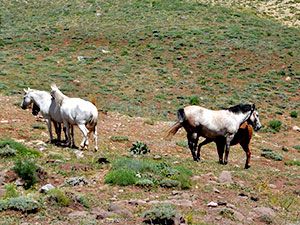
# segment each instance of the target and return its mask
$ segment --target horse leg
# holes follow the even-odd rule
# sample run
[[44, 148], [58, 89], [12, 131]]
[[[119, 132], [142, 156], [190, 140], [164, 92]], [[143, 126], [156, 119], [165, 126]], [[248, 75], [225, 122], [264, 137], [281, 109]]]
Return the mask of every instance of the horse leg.
[[65, 142], [67, 139], [67, 135], [66, 128], [67, 127], [63, 126], [63, 129], [65, 137]]
[[55, 130], [57, 137], [57, 143], [60, 143], [61, 141], [61, 127], [60, 123], [58, 123], [54, 121], [53, 122], [55, 129]]
[[50, 143], [53, 143], [53, 139], [52, 128], [51, 120], [48, 118], [46, 118], [46, 120], [48, 128], [50, 139]]
[[201, 142], [198, 146], [197, 155], [197, 160], [200, 161], [200, 157], [201, 147], [207, 144], [212, 142], [212, 139], [206, 138], [205, 140]]
[[195, 133], [188, 133], [187, 135], [189, 148], [191, 151], [194, 161], [198, 161], [196, 154], [197, 143], [198, 141], [197, 134]]
[[224, 164], [223, 159], [224, 152], [225, 142], [221, 140], [218, 140], [215, 142], [217, 146], [217, 149], [219, 158], [219, 162], [220, 164]]
[[75, 144], [74, 133], [74, 126], [72, 125], [70, 125], [71, 137], [71, 144], [72, 148], [77, 148]]
[[83, 139], [80, 145], [81, 148], [83, 149], [88, 146], [89, 142], [88, 144], [88, 130], [84, 124], [78, 124], [78, 126], [81, 131], [83, 135]]
[[68, 122], [64, 121], [64, 126], [66, 131], [65, 135], [66, 133], [66, 144], [64, 145], [69, 146], [70, 146], [71, 142], [70, 131], [70, 124]]
[[241, 142], [241, 145], [246, 154], [246, 160], [245, 167], [243, 168], [247, 169], [250, 168], [251, 151], [249, 147], [249, 143], [244, 143], [242, 144]]
[[230, 143], [234, 136], [234, 134], [230, 134], [232, 135], [228, 135], [226, 138], [225, 151], [224, 164], [225, 166], [228, 162], [228, 159], [230, 147]]
[[96, 124], [93, 131], [94, 143], [95, 147], [95, 151], [98, 151], [98, 137], [97, 130], [97, 126]]

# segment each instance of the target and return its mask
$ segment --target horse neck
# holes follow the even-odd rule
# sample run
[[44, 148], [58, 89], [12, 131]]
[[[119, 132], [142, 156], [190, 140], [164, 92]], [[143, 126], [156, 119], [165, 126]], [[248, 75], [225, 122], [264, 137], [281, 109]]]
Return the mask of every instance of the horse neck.
[[54, 96], [55, 100], [55, 103], [60, 106], [61, 106], [64, 99], [68, 98], [67, 96], [62, 93], [58, 88], [56, 91], [55, 89], [55, 95], [54, 93], [55, 97]]
[[239, 125], [239, 126], [241, 125], [248, 120], [252, 112], [250, 111], [249, 111], [245, 113], [233, 113], [235, 118], [235, 119]]
[[40, 91], [35, 91], [31, 93], [31, 98], [34, 103], [39, 107], [42, 114], [46, 114], [48, 113], [51, 102], [51, 97], [49, 93], [49, 96], [46, 92]]

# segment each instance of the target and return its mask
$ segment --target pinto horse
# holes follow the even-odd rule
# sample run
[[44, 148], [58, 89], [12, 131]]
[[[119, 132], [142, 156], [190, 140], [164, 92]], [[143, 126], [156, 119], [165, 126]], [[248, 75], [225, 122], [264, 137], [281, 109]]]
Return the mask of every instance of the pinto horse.
[[[183, 109], [179, 109], [177, 113], [178, 120], [169, 130], [167, 136], [168, 137], [175, 135], [178, 130], [183, 126], [187, 133], [188, 144], [194, 160], [199, 162], [200, 158], [200, 151], [202, 146], [216, 140], [220, 154], [223, 147], [222, 156], [220, 162], [226, 164], [228, 163], [228, 158], [230, 146], [241, 125], [247, 121], [252, 122], [254, 130], [259, 130], [261, 127], [257, 111], [255, 109], [255, 105], [245, 104], [240, 104], [229, 108], [221, 110], [212, 110], [197, 106], [188, 106]], [[199, 137], [207, 138], [199, 144], [198, 149], [197, 148]], [[225, 156], [223, 160], [224, 145], [225, 147]]]

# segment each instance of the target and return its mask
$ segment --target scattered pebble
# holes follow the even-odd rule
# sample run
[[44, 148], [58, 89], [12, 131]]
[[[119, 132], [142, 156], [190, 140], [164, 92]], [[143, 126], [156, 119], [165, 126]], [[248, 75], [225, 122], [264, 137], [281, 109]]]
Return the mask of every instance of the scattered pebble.
[[211, 201], [213, 202], [210, 202], [206, 205], [209, 207], [217, 207], [218, 205], [218, 203]]

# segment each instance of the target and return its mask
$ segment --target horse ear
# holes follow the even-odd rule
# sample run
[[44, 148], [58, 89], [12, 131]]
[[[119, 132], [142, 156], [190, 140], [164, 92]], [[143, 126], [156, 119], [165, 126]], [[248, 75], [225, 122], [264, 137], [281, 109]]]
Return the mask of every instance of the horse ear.
[[51, 86], [52, 91], [53, 90], [57, 90], [58, 89], [55, 83], [52, 83]]
[[253, 110], [255, 110], [255, 104], [252, 105]]
[[26, 89], [23, 89], [26, 95], [30, 90], [29, 86], [26, 91]]

